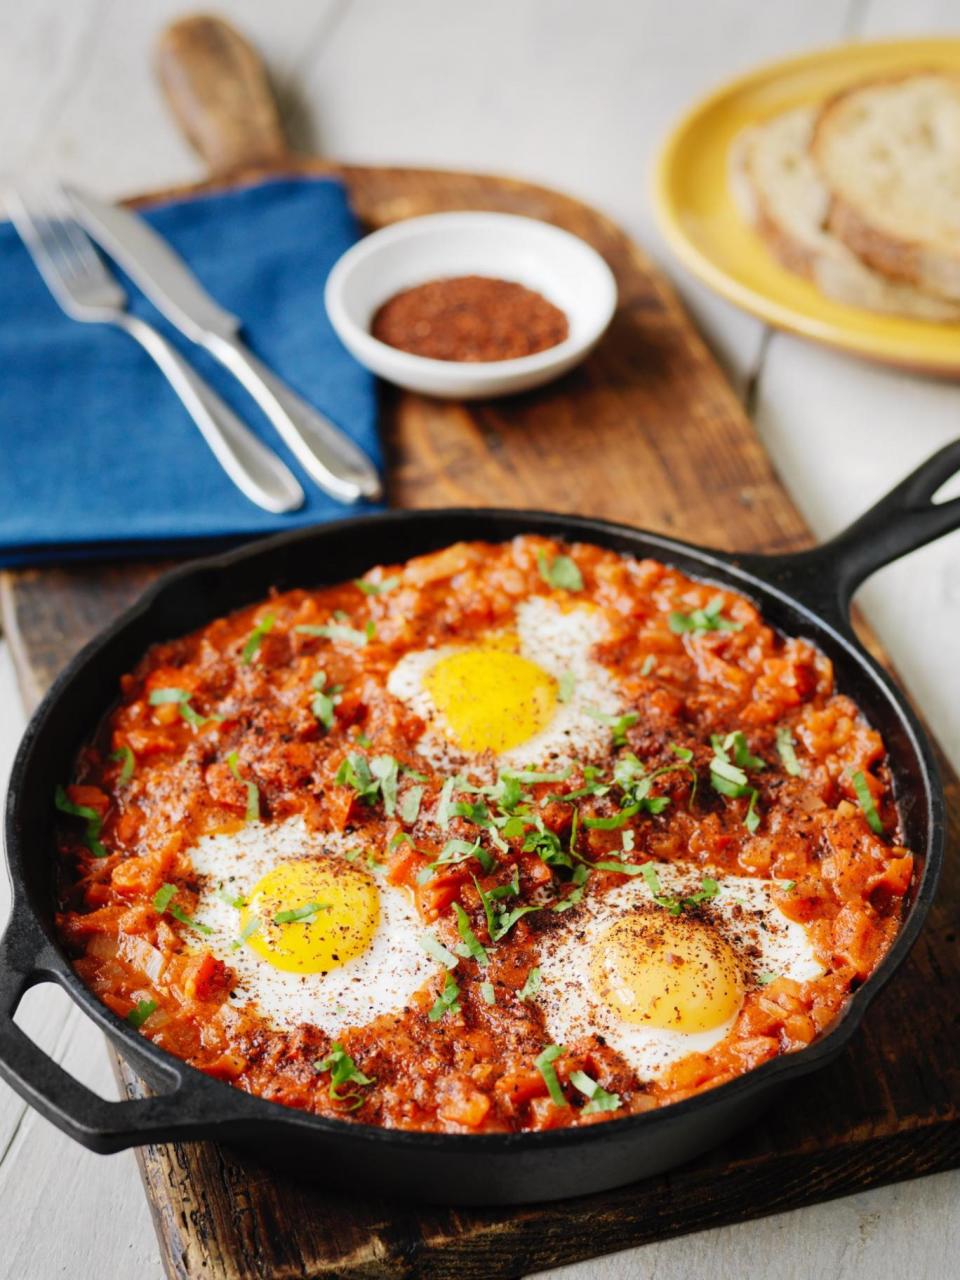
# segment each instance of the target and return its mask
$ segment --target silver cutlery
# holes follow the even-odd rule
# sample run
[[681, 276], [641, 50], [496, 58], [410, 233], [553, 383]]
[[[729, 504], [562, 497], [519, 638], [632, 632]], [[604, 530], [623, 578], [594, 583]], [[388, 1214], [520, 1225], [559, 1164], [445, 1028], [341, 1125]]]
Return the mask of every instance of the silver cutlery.
[[251, 394], [305, 470], [326, 492], [344, 503], [381, 496], [381, 480], [371, 461], [338, 427], [289, 388], [246, 347], [239, 335], [241, 320], [217, 304], [171, 247], [141, 218], [130, 210], [104, 202], [72, 186], [67, 189], [79, 218], [93, 238], [125, 270], [168, 320], [190, 339], [203, 347], [231, 372]]
[[127, 298], [121, 286], [109, 272], [87, 234], [73, 216], [62, 193], [48, 192], [41, 199], [14, 189], [7, 193], [6, 206], [16, 229], [50, 291], [65, 313], [79, 322], [112, 324], [132, 336], [154, 359], [189, 412], [218, 461], [235, 485], [254, 503], [273, 513], [289, 512], [303, 505], [304, 491], [282, 460], [258, 439], [156, 329], [126, 310]]

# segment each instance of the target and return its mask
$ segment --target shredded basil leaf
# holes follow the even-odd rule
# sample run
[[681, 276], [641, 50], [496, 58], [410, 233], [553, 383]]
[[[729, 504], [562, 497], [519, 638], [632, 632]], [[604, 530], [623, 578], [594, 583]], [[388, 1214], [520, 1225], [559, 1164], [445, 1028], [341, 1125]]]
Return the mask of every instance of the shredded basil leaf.
[[862, 771], [858, 771], [852, 775], [851, 780], [860, 806], [871, 829], [876, 835], [884, 835], [884, 826], [876, 807], [870, 788]]
[[493, 983], [489, 981], [483, 981], [480, 986], [480, 991], [483, 998], [486, 1003], [491, 1006], [496, 1004], [496, 993]]
[[717, 595], [703, 608], [686, 613], [674, 611], [669, 614], [668, 623], [670, 630], [677, 635], [702, 631], [741, 631], [743, 624], [724, 617], [721, 612], [724, 602], [723, 595]]
[[273, 924], [280, 925], [301, 922], [309, 923], [322, 911], [327, 911], [331, 909], [332, 904], [312, 901], [299, 907], [278, 912], [273, 918]]
[[293, 630], [297, 633], [309, 636], [323, 638], [352, 645], [358, 647], [363, 647], [367, 644], [369, 636], [367, 630], [361, 631], [344, 623], [334, 622], [329, 624], [319, 625], [305, 624], [296, 626]]
[[430, 1022], [435, 1022], [441, 1019], [449, 1012], [456, 1013], [460, 1012], [459, 998], [460, 990], [458, 985], [450, 973], [447, 973], [443, 989], [430, 1010], [428, 1015]]
[[561, 555], [554, 557], [552, 561], [548, 560], [545, 552], [541, 551], [537, 557], [538, 569], [543, 580], [553, 588], [575, 592], [583, 590], [584, 583], [581, 573], [577, 565], [569, 556]]
[[65, 789], [57, 785], [54, 798], [55, 806], [62, 813], [83, 819], [85, 823], [83, 843], [95, 859], [109, 856], [109, 852], [99, 839], [102, 828], [102, 819], [98, 811], [89, 806], [76, 805], [69, 801]]
[[221, 884], [217, 891], [217, 897], [227, 905], [237, 910], [240, 910], [247, 905], [246, 900], [242, 895], [234, 895]]
[[124, 745], [110, 754], [109, 759], [114, 762], [123, 761], [122, 767], [117, 779], [118, 785], [125, 786], [130, 780], [134, 773], [136, 761], [134, 753], [128, 745]]
[[148, 700], [150, 705], [154, 706], [172, 704], [178, 704], [181, 717], [193, 727], [201, 727], [207, 723], [220, 718], [213, 716], [203, 717], [193, 708], [190, 701], [191, 695], [187, 690], [176, 688], [163, 688], [152, 690]]
[[566, 703], [570, 701], [573, 696], [576, 686], [576, 677], [574, 673], [568, 670], [561, 674], [558, 680], [557, 696], [557, 700], [562, 703]]
[[231, 950], [236, 950], [253, 935], [258, 932], [261, 927], [262, 921], [255, 915], [250, 917], [247, 923], [242, 929], [238, 939], [234, 940], [231, 945]]
[[260, 821], [260, 796], [258, 787], [251, 781], [242, 778], [239, 771], [238, 752], [232, 751], [226, 758], [230, 770], [236, 780], [244, 785], [247, 797], [245, 815], [245, 821], [248, 825]]
[[459, 962], [457, 957], [437, 939], [434, 934], [428, 932], [422, 935], [419, 941], [422, 949], [434, 960], [447, 970], [452, 970], [456, 968]]
[[270, 632], [276, 623], [276, 616], [272, 613], [267, 613], [255, 626], [245, 642], [241, 652], [240, 660], [243, 665], [249, 665], [260, 648], [264, 636]]
[[535, 1060], [535, 1064], [545, 1083], [550, 1097], [554, 1104], [559, 1107], [565, 1107], [569, 1105], [560, 1085], [554, 1065], [555, 1061], [563, 1054], [563, 1048], [555, 1044], [551, 1044], [546, 1047]]
[[640, 670], [641, 677], [646, 677], [651, 673], [655, 665], [656, 661], [653, 654], [648, 654], [645, 658]]
[[790, 729], [784, 725], [777, 729], [776, 736], [777, 748], [785, 769], [788, 774], [795, 776], [800, 776], [802, 771], [795, 752], [794, 741]]
[[542, 977], [540, 967], [535, 967], [530, 970], [524, 983], [518, 994], [518, 998], [523, 1001], [527, 1001], [537, 994], [540, 988]]
[[153, 904], [156, 911], [161, 914], [168, 914], [180, 922], [208, 936], [214, 932], [211, 928], [195, 920], [176, 904], [172, 900], [177, 890], [175, 884], [166, 883], [154, 895]]
[[570, 1074], [570, 1082], [583, 1094], [587, 1097], [588, 1101], [582, 1108], [583, 1115], [600, 1112], [613, 1111], [619, 1109], [622, 1104], [622, 1100], [618, 1094], [609, 1092], [604, 1089], [588, 1075], [581, 1071], [575, 1071]]
[[[366, 1075], [358, 1069], [352, 1057], [346, 1053], [341, 1043], [335, 1041], [331, 1046], [329, 1054], [324, 1058], [314, 1063], [314, 1069], [319, 1074], [330, 1072], [328, 1092], [330, 1098], [336, 1101], [350, 1103], [349, 1110], [355, 1110], [366, 1100], [366, 1096], [360, 1092], [361, 1088], [375, 1084], [375, 1079]], [[342, 1086], [349, 1084], [359, 1087], [343, 1093]]]
[[639, 712], [629, 712], [619, 716], [612, 715], [591, 707], [585, 708], [586, 714], [600, 723], [610, 727], [612, 732], [613, 744], [618, 747], [626, 744], [626, 730], [636, 724], [639, 718]]
[[127, 1014], [126, 1019], [127, 1023], [135, 1029], [140, 1029], [148, 1018], [155, 1012], [158, 1006], [156, 1001], [151, 999], [138, 1001], [133, 1009]]
[[415, 785], [406, 790], [398, 808], [399, 816], [404, 823], [409, 826], [415, 823], [419, 814], [424, 788], [420, 785]]
[[354, 579], [354, 583], [363, 594], [369, 596], [378, 596], [393, 590], [401, 581], [400, 576], [393, 576], [377, 582], [362, 578]]
[[456, 915], [458, 932], [462, 940], [463, 952], [466, 956], [472, 957], [481, 966], [486, 966], [489, 961], [486, 950], [477, 938], [470, 925], [469, 918], [461, 905], [455, 901], [454, 910]]

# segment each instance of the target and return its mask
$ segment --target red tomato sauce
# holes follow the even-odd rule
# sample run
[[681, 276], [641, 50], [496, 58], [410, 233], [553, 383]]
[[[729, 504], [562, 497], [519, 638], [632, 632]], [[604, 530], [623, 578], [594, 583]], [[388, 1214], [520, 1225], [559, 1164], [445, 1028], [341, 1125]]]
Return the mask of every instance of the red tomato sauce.
[[[831, 662], [810, 643], [776, 633], [747, 599], [651, 560], [637, 561], [597, 547], [524, 536], [504, 545], [462, 544], [367, 575], [385, 589], [365, 592], [354, 584], [282, 593], [152, 649], [121, 683], [117, 704], [78, 761], [65, 805], [81, 808], [59, 825], [61, 897], [56, 926], [80, 976], [105, 1004], [164, 1049], [238, 1088], [305, 1110], [383, 1126], [461, 1132], [521, 1130], [600, 1122], [674, 1102], [810, 1043], [839, 1016], [850, 993], [873, 971], [897, 932], [913, 859], [901, 844], [883, 743], [850, 698], [835, 690]], [[577, 912], [533, 911], [493, 942], [480, 896], [516, 877], [515, 903], [555, 903], [577, 889], [568, 867], [552, 867], [523, 842], [529, 823], [494, 843], [488, 830], [459, 815], [441, 832], [432, 819], [446, 775], [426, 764], [416, 748], [425, 724], [386, 689], [386, 677], [403, 654], [510, 630], [516, 604], [535, 596], [600, 607], [610, 632], [592, 656], [614, 676], [632, 713], [595, 769], [608, 776], [622, 752], [631, 751], [650, 773], [689, 755], [689, 766], [658, 775], [650, 792], [668, 800], [659, 813], [639, 812], [617, 829], [587, 828], [584, 819], [618, 814], [616, 789], [564, 801], [593, 776], [577, 765], [563, 782], [527, 784], [523, 804], [567, 848], [576, 811], [584, 902], [626, 882], [626, 875], [592, 867], [604, 859], [675, 862], [700, 870], [776, 880], [775, 902], [787, 916], [806, 925], [825, 975], [801, 984], [781, 977], [747, 993], [732, 1032], [712, 1051], [688, 1055], [653, 1080], [641, 1080], [618, 1053], [596, 1036], [564, 1046], [554, 1060], [554, 1089], [536, 1063], [551, 1038], [534, 1001], [520, 999], [543, 930], [567, 928]], [[202, 835], [238, 829], [250, 818], [250, 782], [264, 824], [301, 815], [311, 831], [349, 831], [374, 858], [387, 885], [414, 895], [419, 913], [451, 948], [457, 942], [453, 904], [460, 903], [490, 962], [482, 970], [470, 957], [458, 960], [456, 1008], [429, 1018], [446, 979], [442, 971], [403, 1009], [332, 1037], [313, 1025], [280, 1031], [254, 1008], [231, 1002], [232, 969], [190, 924], [156, 908], [157, 892], [172, 884], [180, 915], [189, 921], [200, 892], [189, 849]], [[418, 817], [410, 824], [336, 778], [348, 754], [389, 754], [404, 768], [426, 775]], [[719, 794], [711, 785], [712, 737], [738, 732], [763, 767], [749, 772], [755, 797]], [[487, 855], [423, 873], [450, 838], [481, 842]], [[570, 1083], [581, 1071], [619, 1099], [615, 1110], [583, 1114], [585, 1096]], [[336, 1088], [328, 1060], [334, 1042], [372, 1083]], [[580, 589], [552, 586], [541, 570], [558, 556], [571, 556], [582, 580]], [[339, 692], [327, 728], [315, 709], [315, 676], [320, 669]], [[789, 770], [778, 746], [787, 734], [800, 772]], [[329, 637], [296, 630], [333, 623], [341, 629]], [[150, 701], [160, 689], [182, 691], [184, 701]], [[623, 828], [634, 831], [632, 851], [622, 850]]]

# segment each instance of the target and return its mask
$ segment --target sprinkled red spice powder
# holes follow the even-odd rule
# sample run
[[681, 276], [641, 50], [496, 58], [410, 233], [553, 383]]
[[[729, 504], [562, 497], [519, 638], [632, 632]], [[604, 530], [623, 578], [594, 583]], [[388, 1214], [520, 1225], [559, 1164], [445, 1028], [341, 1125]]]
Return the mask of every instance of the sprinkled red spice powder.
[[383, 304], [375, 314], [371, 327], [372, 336], [389, 345], [412, 354], [448, 361], [489, 362], [521, 357], [554, 347], [566, 339], [570, 330], [565, 313], [538, 293], [514, 282], [477, 275], [436, 280], [402, 291]]

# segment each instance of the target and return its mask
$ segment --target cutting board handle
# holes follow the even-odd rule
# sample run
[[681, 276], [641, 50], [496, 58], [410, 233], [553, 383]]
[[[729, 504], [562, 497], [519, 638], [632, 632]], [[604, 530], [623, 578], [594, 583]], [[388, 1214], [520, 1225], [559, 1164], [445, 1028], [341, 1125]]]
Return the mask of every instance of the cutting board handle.
[[214, 176], [233, 174], [248, 168], [280, 165], [291, 156], [278, 109], [262, 60], [247, 40], [233, 26], [215, 16], [193, 15], [174, 22], [161, 33], [155, 49], [155, 70], [164, 94], [178, 124]]

